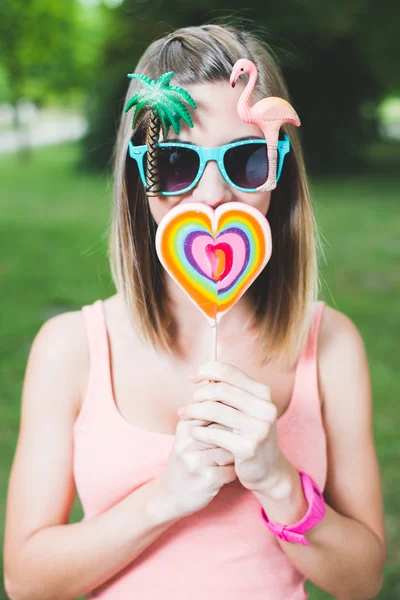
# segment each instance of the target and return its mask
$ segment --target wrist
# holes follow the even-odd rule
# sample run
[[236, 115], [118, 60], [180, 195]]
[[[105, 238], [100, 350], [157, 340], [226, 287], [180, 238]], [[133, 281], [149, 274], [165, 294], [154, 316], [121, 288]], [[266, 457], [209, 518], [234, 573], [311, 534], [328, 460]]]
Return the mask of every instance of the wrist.
[[314, 527], [324, 518], [326, 511], [326, 506], [322, 492], [317, 485], [308, 474], [304, 472], [300, 472], [299, 474], [303, 491], [303, 496], [307, 502], [307, 509], [303, 517], [297, 518], [294, 523], [288, 523], [287, 520], [278, 522], [272, 520], [265, 512], [265, 508], [261, 506], [261, 516], [266, 523], [268, 528], [273, 533], [280, 539], [286, 542], [290, 542], [308, 546], [310, 545], [304, 534]]
[[148, 518], [155, 525], [160, 525], [177, 521], [184, 515], [180, 514], [177, 504], [172, 494], [169, 493], [164, 484], [161, 476], [158, 476], [149, 482], [149, 498], [146, 506]]
[[291, 464], [282, 453], [280, 453], [274, 469], [269, 472], [268, 476], [251, 489], [255, 495], [260, 495], [266, 499], [273, 501], [280, 501], [292, 496], [294, 486], [298, 476], [298, 472]]
[[306, 514], [308, 507], [308, 503], [305, 497], [301, 480], [300, 473], [286, 460], [286, 466], [269, 478], [262, 489], [253, 492], [262, 506], [265, 512], [272, 521], [282, 523], [289, 525], [297, 522]]

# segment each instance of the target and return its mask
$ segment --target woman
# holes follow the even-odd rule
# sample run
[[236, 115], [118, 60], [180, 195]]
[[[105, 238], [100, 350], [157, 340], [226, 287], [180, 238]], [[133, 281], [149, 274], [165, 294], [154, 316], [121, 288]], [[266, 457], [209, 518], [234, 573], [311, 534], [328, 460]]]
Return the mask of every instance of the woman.
[[[216, 162], [208, 162], [196, 186], [177, 195], [147, 196], [135, 162], [127, 153], [128, 143], [144, 144], [148, 115], [143, 116], [132, 135], [131, 116], [123, 113], [116, 147], [114, 204], [111, 243], [111, 264], [117, 293], [109, 298], [45, 322], [32, 344], [24, 386], [20, 435], [9, 484], [5, 547], [5, 582], [11, 599], [75, 598], [79, 595], [106, 600], [131, 598], [240, 599], [303, 599], [306, 579], [339, 598], [373, 598], [381, 588], [386, 549], [379, 473], [372, 433], [372, 404], [368, 364], [361, 336], [349, 318], [318, 300], [317, 238], [300, 143], [294, 127], [282, 126], [292, 144], [275, 191], [260, 192], [238, 190], [225, 179]], [[215, 208], [226, 202], [245, 202], [263, 212], [272, 227], [273, 251], [267, 267], [218, 326], [218, 361], [210, 362], [210, 330], [203, 317], [158, 263], [154, 243], [155, 231], [163, 216], [176, 204], [197, 201]], [[231, 143], [238, 138], [264, 138], [257, 126], [240, 120], [236, 106], [246, 84], [241, 77], [234, 88], [228, 84], [233, 65], [241, 57], [255, 62], [259, 77], [252, 102], [268, 96], [289, 97], [279, 69], [267, 48], [252, 35], [228, 26], [208, 25], [181, 29], [150, 45], [134, 71], [155, 79], [167, 71], [174, 71], [174, 81], [190, 93], [198, 107], [191, 111], [194, 127], [182, 126], [178, 141], [208, 148]], [[320, 519], [303, 534], [299, 543], [288, 541], [282, 533], [300, 522], [311, 511], [302, 476], [304, 472], [322, 493]], [[77, 489], [85, 512], [83, 523], [67, 523]], [[266, 522], [282, 524], [281, 536], [269, 529]], [[133, 80], [127, 92], [127, 100], [141, 87]]]

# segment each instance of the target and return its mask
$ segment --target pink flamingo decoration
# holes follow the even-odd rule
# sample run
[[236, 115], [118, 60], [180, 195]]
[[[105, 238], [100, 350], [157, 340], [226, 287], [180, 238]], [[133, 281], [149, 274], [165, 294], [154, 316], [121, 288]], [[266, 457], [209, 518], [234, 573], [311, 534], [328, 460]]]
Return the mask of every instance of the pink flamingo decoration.
[[257, 191], [269, 191], [276, 188], [277, 163], [277, 145], [279, 137], [279, 130], [282, 124], [289, 123], [299, 126], [302, 124], [296, 112], [289, 102], [279, 97], [270, 97], [264, 98], [252, 106], [249, 106], [249, 100], [257, 80], [257, 67], [253, 62], [247, 59], [239, 59], [233, 67], [230, 79], [230, 85], [234, 88], [238, 78], [243, 74], [248, 73], [250, 78], [244, 90], [239, 99], [237, 107], [238, 113], [243, 122], [255, 124], [262, 130], [267, 143], [268, 163], [268, 177], [266, 182], [257, 188]]

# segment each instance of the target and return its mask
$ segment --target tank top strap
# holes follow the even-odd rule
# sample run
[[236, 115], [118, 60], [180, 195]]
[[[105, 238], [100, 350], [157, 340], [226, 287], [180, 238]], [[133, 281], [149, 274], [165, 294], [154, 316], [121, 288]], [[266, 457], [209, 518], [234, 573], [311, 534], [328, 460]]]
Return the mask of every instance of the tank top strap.
[[81, 310], [83, 314], [89, 351], [89, 372], [86, 392], [80, 412], [76, 421], [75, 426], [82, 423], [97, 420], [109, 412], [109, 404], [112, 393], [110, 377], [110, 365], [108, 336], [105, 318], [103, 303], [101, 299], [97, 299], [93, 304], [83, 306]]
[[322, 320], [322, 316], [324, 305], [324, 301], [317, 301], [314, 306], [314, 309], [310, 327], [306, 344], [303, 352], [301, 358], [302, 361], [308, 361], [306, 362], [316, 363], [317, 359], [318, 351], [318, 338], [320, 326]]
[[98, 299], [91, 305], [87, 305], [82, 307], [85, 323], [91, 361], [91, 367], [98, 367], [101, 362], [102, 361], [107, 358], [107, 341], [104, 330], [102, 300]]
[[302, 404], [300, 410], [306, 414], [311, 411], [319, 421], [321, 414], [321, 401], [318, 382], [318, 340], [324, 305], [324, 301], [317, 301], [315, 304], [306, 344], [299, 358], [296, 381], [296, 394], [297, 400], [296, 404]]

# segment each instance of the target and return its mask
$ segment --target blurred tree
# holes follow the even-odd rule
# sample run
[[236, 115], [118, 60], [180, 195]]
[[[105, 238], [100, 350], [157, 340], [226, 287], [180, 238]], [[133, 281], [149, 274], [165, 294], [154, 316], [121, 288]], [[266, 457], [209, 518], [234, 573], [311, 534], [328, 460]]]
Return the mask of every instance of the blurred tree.
[[[395, 25], [397, 14], [400, 18], [400, 4], [385, 0], [336, 0], [335, 4], [315, 0], [253, 0], [251, 9], [242, 9], [242, 0], [220, 0], [218, 11], [214, 10], [215, 0], [204, 0], [200, 3], [189, 0], [126, 0], [117, 8], [105, 10], [108, 15], [107, 37], [102, 58], [98, 66], [98, 72], [107, 73], [107, 79], [99, 79], [94, 82], [89, 113], [90, 125], [84, 148], [89, 163], [96, 168], [108, 168], [122, 105], [128, 82], [125, 74], [132, 71], [145, 48], [157, 37], [182, 26], [226, 21], [257, 32], [272, 48], [277, 56], [290, 90], [292, 102], [302, 121], [301, 131], [309, 169], [313, 172], [362, 167], [364, 148], [375, 141], [378, 135], [373, 109], [392, 87], [397, 71], [395, 56], [400, 44]], [[370, 107], [368, 120], [363, 108], [366, 104]], [[379, 11], [382, 5], [387, 9], [383, 16]], [[386, 31], [382, 23], [390, 23]], [[375, 18], [381, 27], [375, 28]], [[384, 39], [389, 30], [390, 40]]]
[[[90, 15], [96, 16], [93, 11], [89, 12], [76, 0], [70, 0], [66, 3], [62, 0], [0, 0], [0, 63], [3, 76], [3, 93], [2, 102], [8, 102], [15, 108], [22, 99], [30, 100], [41, 106], [51, 99], [58, 101], [84, 88], [92, 66], [97, 61], [97, 52], [100, 45], [101, 23], [86, 19]], [[19, 112], [15, 110], [15, 127], [19, 128]]]
[[0, 104], [4, 102], [8, 97], [9, 99], [10, 94], [8, 82], [8, 74], [7, 74], [5, 69], [2, 65], [0, 59]]

